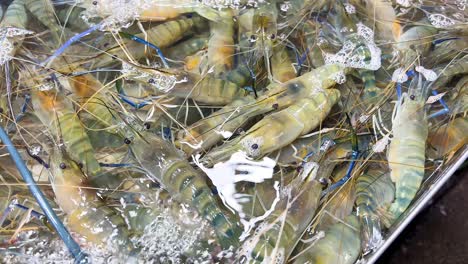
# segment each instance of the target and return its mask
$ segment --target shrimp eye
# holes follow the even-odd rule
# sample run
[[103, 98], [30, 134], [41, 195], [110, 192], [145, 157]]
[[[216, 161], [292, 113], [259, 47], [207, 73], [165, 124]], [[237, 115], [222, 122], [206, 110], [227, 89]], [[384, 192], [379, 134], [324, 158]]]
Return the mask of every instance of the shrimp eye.
[[92, 4], [96, 6], [98, 3], [97, 1], [93, 1]]
[[152, 84], [156, 81], [152, 78], [150, 78], [148, 81], [148, 83]]
[[59, 167], [62, 169], [66, 169], [66, 167], [67, 167], [65, 163], [60, 163]]
[[257, 36], [255, 35], [251, 35], [250, 38], [251, 41], [256, 41], [257, 40]]
[[144, 123], [144, 125], [145, 129], [149, 130], [151, 126], [150, 123]]
[[412, 100], [415, 100], [415, 95], [410, 95], [410, 99]]
[[252, 146], [252, 150], [253, 148], [255, 150], [259, 148], [258, 144], [252, 144], [251, 148]]
[[131, 140], [127, 138], [125, 138], [124, 141], [124, 143], [128, 145], [129, 144], [131, 143]]
[[273, 109], [277, 110], [279, 106], [278, 103], [274, 103], [272, 106]]
[[277, 37], [276, 36], [275, 34], [271, 34], [270, 37], [271, 40], [273, 40]]
[[4, 112], [3, 108], [0, 107], [0, 113], [3, 113]]
[[84, 166], [85, 165], [81, 162], [79, 163], [78, 164], [78, 165], [81, 170]]

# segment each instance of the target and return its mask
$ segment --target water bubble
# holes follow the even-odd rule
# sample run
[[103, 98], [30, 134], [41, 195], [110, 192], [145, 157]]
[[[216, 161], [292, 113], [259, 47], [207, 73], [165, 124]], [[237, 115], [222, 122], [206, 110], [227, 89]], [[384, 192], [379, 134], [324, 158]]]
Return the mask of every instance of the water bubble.
[[449, 27], [455, 24], [456, 22], [452, 19], [444, 15], [440, 14], [430, 14], [428, 18], [430, 22], [434, 27], [439, 28], [444, 28]]
[[291, 5], [289, 2], [285, 2], [280, 5], [280, 9], [282, 12], [286, 12], [290, 9]]
[[349, 14], [355, 14], [356, 12], [356, 8], [352, 5], [348, 3], [344, 3], [345, 11]]
[[0, 29], [0, 65], [3, 65], [12, 59], [14, 55], [13, 53], [14, 51], [14, 38], [32, 34], [35, 32], [19, 28], [11, 27], [3, 27], [1, 28]]
[[463, 11], [467, 8], [466, 7], [468, 1], [466, 0], [457, 0], [456, 3], [458, 9], [462, 11]]
[[29, 151], [32, 155], [36, 156], [39, 155], [42, 150], [42, 146], [39, 144], [33, 143], [35, 144], [33, 144], [29, 147]]
[[403, 7], [407, 7], [405, 8], [411, 7], [413, 3], [412, 4], [412, 0], [396, 0], [396, 3]]

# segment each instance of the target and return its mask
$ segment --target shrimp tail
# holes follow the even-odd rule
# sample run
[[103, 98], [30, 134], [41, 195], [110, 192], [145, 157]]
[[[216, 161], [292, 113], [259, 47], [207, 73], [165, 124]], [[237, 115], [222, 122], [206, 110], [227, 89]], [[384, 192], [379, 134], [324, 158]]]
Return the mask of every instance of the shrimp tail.
[[365, 215], [367, 216], [360, 217], [361, 231], [362, 242], [362, 246], [364, 254], [371, 252], [382, 244], [383, 238], [381, 232], [381, 222], [379, 218], [371, 215]]

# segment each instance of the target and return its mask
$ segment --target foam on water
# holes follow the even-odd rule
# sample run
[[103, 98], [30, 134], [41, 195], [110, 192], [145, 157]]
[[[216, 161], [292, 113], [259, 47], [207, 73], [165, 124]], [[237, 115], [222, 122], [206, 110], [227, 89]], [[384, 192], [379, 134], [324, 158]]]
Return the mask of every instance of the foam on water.
[[344, 3], [345, 11], [349, 14], [355, 14], [356, 12], [356, 8], [352, 5], [348, 3]]
[[200, 239], [206, 237], [207, 223], [200, 218], [182, 210], [176, 217], [174, 214], [166, 212], [157, 217], [153, 222], [145, 227], [143, 234], [140, 238], [136, 239], [135, 244], [143, 249], [139, 255], [139, 257], [147, 261], [152, 261], [155, 263], [162, 263], [166, 262], [173, 263], [185, 263], [206, 262], [210, 260], [211, 256], [207, 250], [201, 248]]
[[457, 7], [458, 9], [462, 11], [464, 11], [466, 8], [466, 6], [468, 2], [467, 0], [458, 0], [456, 1]]
[[33, 34], [34, 32], [27, 30], [19, 28], [9, 27], [3, 27], [5, 28], [0, 28], [0, 65], [3, 65], [12, 59], [14, 54], [12, 54], [14, 50], [14, 40], [12, 40], [12, 38]]
[[[240, 0], [200, 0], [201, 4], [208, 7], [219, 9], [225, 8], [238, 9], [242, 6], [242, 4]], [[252, 6], [257, 4], [257, 1], [253, 1], [249, 0], [248, 3], [248, 4], [252, 5]]]
[[444, 15], [440, 14], [430, 14], [428, 17], [429, 20], [432, 25], [437, 28], [446, 28], [455, 25], [456, 23], [454, 20]]
[[168, 92], [178, 83], [186, 81], [187, 80], [177, 81], [176, 77], [172, 75], [160, 73], [159, 71], [153, 71], [152, 74], [142, 71], [140, 71], [135, 67], [127, 63], [122, 63], [122, 69], [121, 71], [124, 76], [127, 76], [126, 79], [139, 79], [143, 80], [158, 90], [162, 92]]
[[373, 70], [378, 70], [381, 66], [381, 51], [374, 42], [374, 32], [368, 27], [361, 23], [357, 23], [357, 34], [361, 39], [364, 43], [370, 54], [370, 60], [362, 54], [357, 54], [356, 49], [363, 47], [353, 39], [348, 39], [344, 41], [342, 49], [335, 54], [332, 54], [324, 52], [324, 59], [326, 64], [338, 64], [342, 66], [347, 67], [362, 69]]
[[[174, 208], [162, 210], [160, 214], [149, 224], [145, 228], [141, 237], [134, 237], [132, 241], [139, 251], [136, 261], [140, 263], [212, 263], [212, 257], [206, 245], [200, 243], [215, 237], [208, 224], [200, 217], [194, 213], [182, 208], [174, 212]], [[18, 239], [19, 243], [13, 245], [11, 249], [0, 251], [0, 262], [10, 264], [25, 263], [40, 264], [59, 263], [70, 264], [75, 263], [64, 243], [59, 238], [48, 233], [33, 231], [26, 231], [19, 234]], [[109, 240], [102, 245], [92, 244], [76, 233], [71, 234], [81, 247], [89, 256], [91, 263], [104, 264], [124, 263], [128, 256], [120, 256], [118, 247], [112, 242], [112, 233]], [[213, 239], [211, 245], [216, 246]]]
[[412, 0], [396, 0], [396, 3], [403, 7], [404, 7], [408, 8], [412, 6], [413, 2], [412, 4]]
[[346, 73], [345, 75], [344, 71], [340, 71], [338, 72], [331, 77], [331, 79], [335, 81], [338, 84], [342, 84], [346, 82]]
[[[53, 264], [57, 263], [70, 264], [74, 263], [74, 261], [63, 241], [56, 237], [52, 238], [50, 234], [42, 236], [36, 231], [27, 231], [19, 233], [18, 240], [22, 242], [13, 248], [2, 253], [3, 263], [12, 264], [26, 263], [37, 264]], [[113, 250], [112, 249], [88, 243], [85, 238], [80, 236], [76, 233], [72, 233], [74, 238], [85, 252], [88, 254], [92, 263], [103, 264], [111, 263], [114, 264], [120, 263], [117, 258], [113, 257]]]
[[128, 28], [139, 16], [141, 12], [144, 8], [148, 8], [148, 5], [145, 0], [101, 0], [99, 1], [95, 1], [95, 4], [89, 6], [86, 10], [82, 12], [82, 19], [86, 22], [91, 25], [90, 20], [97, 17], [99, 18], [103, 18], [101, 29], [104, 30], [112, 30], [117, 31], [122, 28]]

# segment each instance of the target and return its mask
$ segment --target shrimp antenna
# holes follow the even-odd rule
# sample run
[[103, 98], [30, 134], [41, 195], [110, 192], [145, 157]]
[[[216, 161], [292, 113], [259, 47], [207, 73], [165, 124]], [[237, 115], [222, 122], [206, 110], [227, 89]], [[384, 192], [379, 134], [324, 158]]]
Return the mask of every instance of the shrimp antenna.
[[41, 158], [37, 155], [31, 153], [29, 149], [30, 148], [26, 148], [27, 154], [32, 158], [38, 162], [42, 165], [47, 169], [51, 168], [50, 167], [48, 163], [46, 162]]
[[127, 38], [137, 42], [148, 46], [152, 48], [156, 51], [158, 55], [161, 59], [165, 68], [170, 68], [166, 59], [159, 47], [143, 39], [131, 34], [124, 32], [119, 32], [119, 35], [125, 38]]
[[43, 62], [42, 61], [41, 66], [50, 65], [53, 60], [59, 56], [70, 46], [84, 37], [99, 29], [102, 25], [101, 24], [97, 24], [82, 32], [74, 36], [67, 41], [60, 47], [48, 58]]
[[323, 197], [327, 194], [331, 192], [344, 184], [351, 178], [351, 174], [355, 166], [357, 158], [359, 157], [360, 153], [358, 145], [358, 138], [353, 126], [352, 127], [351, 119], [348, 113], [346, 113], [347, 121], [349, 123], [352, 134], [351, 136], [352, 152], [351, 157], [351, 161], [348, 167], [348, 169], [345, 177], [344, 177], [334, 184], [330, 186], [330, 187], [323, 191], [322, 196]]

